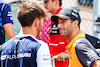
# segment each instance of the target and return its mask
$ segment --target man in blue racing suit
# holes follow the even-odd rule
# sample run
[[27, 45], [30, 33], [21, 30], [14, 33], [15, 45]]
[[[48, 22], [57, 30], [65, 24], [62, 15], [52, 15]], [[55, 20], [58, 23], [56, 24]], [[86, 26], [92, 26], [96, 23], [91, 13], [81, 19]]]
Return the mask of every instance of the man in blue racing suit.
[[42, 41], [36, 39], [36, 38], [39, 34], [42, 26], [43, 24], [44, 17], [46, 17], [46, 14], [44, 10], [38, 5], [32, 2], [28, 1], [29, 2], [25, 2], [21, 5], [20, 6], [19, 10], [18, 11], [18, 18], [22, 26], [22, 33], [9, 40], [9, 41], [3, 44], [0, 49], [0, 58], [1, 56], [0, 61], [1, 67], [51, 67], [51, 62], [49, 49], [47, 44]]

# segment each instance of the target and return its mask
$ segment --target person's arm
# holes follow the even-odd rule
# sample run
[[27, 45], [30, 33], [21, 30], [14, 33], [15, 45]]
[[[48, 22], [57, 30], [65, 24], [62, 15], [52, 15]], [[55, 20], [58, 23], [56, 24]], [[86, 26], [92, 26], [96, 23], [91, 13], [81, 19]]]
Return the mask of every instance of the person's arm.
[[12, 23], [6, 23], [8, 24], [4, 24], [3, 26], [8, 39], [10, 39], [14, 37], [14, 36], [18, 34], [14, 31]]
[[96, 60], [93, 64], [92, 67], [100, 67], [100, 60]]
[[[80, 62], [83, 66], [84, 67], [89, 67], [87, 66], [92, 67], [93, 63], [96, 63], [95, 62], [96, 60], [100, 59], [99, 54], [98, 53], [89, 41], [85, 39], [84, 41], [84, 39], [82, 40], [76, 44], [75, 48], [76, 54]], [[94, 61], [94, 62], [93, 62], [93, 61]]]
[[2, 16], [3, 24], [2, 22], [4, 29], [4, 30], [6, 34], [8, 39], [10, 39], [16, 35], [18, 34], [14, 31], [13, 26], [13, 22], [12, 18], [11, 9], [9, 4], [5, 4], [3, 7], [2, 12]]

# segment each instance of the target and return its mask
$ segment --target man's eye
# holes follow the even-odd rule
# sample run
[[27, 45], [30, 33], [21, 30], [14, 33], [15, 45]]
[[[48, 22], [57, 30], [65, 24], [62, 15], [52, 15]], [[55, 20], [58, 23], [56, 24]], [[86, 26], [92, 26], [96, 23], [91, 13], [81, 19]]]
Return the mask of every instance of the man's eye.
[[61, 21], [64, 22], [66, 21]]

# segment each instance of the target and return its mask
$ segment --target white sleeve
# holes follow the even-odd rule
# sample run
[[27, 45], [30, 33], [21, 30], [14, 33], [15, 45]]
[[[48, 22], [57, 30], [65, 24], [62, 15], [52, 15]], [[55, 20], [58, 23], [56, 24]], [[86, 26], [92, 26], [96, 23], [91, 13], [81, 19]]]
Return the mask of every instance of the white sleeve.
[[40, 44], [42, 44], [39, 49], [37, 53], [37, 58], [36, 59], [37, 63], [37, 67], [52, 67], [51, 63], [50, 52], [47, 44], [43, 42]]

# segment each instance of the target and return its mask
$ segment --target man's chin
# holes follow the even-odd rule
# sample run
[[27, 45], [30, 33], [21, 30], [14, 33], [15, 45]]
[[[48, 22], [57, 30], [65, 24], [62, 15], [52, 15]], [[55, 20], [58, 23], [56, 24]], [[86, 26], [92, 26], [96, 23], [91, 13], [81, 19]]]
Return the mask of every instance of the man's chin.
[[61, 35], [61, 37], [66, 37], [63, 35]]

